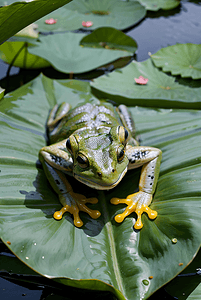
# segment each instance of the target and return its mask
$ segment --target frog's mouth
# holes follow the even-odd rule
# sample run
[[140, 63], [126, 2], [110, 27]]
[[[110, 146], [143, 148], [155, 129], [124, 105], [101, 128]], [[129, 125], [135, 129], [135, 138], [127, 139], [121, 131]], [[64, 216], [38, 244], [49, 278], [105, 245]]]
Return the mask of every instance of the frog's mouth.
[[79, 175], [75, 173], [74, 172], [74, 176], [77, 180], [90, 187], [99, 190], [108, 190], [113, 188], [118, 185], [118, 184], [122, 179], [126, 173], [127, 171], [127, 166], [122, 173], [121, 173], [116, 181], [111, 184], [103, 184], [95, 180], [90, 179], [83, 176]]

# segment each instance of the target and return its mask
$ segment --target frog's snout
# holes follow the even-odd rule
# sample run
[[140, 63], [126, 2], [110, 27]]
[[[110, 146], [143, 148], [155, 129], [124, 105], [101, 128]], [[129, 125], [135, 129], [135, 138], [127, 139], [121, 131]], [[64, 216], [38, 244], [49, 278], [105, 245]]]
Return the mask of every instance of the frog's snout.
[[[102, 172], [97, 172], [98, 177], [101, 178], [102, 178], [103, 175]], [[114, 173], [115, 173], [115, 169], [112, 169], [111, 172]]]
[[101, 178], [102, 178], [102, 172], [97, 172], [98, 177]]

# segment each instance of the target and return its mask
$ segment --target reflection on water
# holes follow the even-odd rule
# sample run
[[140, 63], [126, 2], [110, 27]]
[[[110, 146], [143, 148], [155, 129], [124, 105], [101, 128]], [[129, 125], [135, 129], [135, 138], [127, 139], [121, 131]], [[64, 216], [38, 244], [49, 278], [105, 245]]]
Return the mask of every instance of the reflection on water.
[[[140, 61], [146, 60], [149, 57], [148, 52], [154, 53], [163, 47], [167, 47], [169, 45], [173, 45], [177, 43], [190, 43], [201, 44], [201, 5], [191, 3], [187, 2], [183, 2], [181, 6], [171, 11], [165, 11], [162, 15], [154, 12], [148, 13], [148, 17], [137, 27], [127, 33], [136, 40], [138, 45], [137, 60]], [[156, 15], [158, 16], [156, 19]]]
[[[132, 37], [136, 40], [138, 45], [137, 58], [138, 61], [142, 61], [149, 58], [148, 52], [154, 53], [161, 48], [169, 45], [173, 45], [177, 43], [193, 43], [197, 44], [201, 43], [201, 1], [188, 1], [183, 0], [180, 6], [172, 10], [164, 11], [160, 10], [157, 12], [148, 12], [147, 17], [136, 26], [132, 29], [127, 32], [128, 35]], [[0, 60], [0, 79], [5, 78], [8, 66]], [[17, 74], [20, 68], [11, 67], [10, 75]], [[58, 74], [54, 77], [57, 78]], [[33, 71], [28, 72], [32, 73]]]

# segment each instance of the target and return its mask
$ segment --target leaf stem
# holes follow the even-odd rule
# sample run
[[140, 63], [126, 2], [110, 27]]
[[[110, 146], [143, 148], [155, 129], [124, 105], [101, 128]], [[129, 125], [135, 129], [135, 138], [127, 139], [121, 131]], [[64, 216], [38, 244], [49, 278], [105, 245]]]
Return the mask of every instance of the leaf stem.
[[25, 42], [15, 55], [11, 62], [11, 63], [7, 71], [6, 77], [9, 77], [9, 74], [12, 67], [15, 61], [23, 49], [23, 48], [27, 46], [27, 43]]

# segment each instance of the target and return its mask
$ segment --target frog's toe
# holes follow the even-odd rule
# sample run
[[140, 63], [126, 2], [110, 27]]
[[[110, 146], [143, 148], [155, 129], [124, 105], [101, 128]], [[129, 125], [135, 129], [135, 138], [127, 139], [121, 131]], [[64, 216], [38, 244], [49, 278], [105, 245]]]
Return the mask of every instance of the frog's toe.
[[74, 219], [74, 224], [76, 227], [80, 227], [84, 224], [83, 223], [79, 216], [79, 208], [75, 205], [73, 206], [65, 205], [60, 211], [56, 211], [53, 216], [55, 220], [61, 220], [64, 214], [64, 213], [69, 212], [73, 215]]
[[[97, 210], [93, 210], [87, 207], [84, 203], [80, 203], [79, 206], [80, 211], [86, 212], [88, 214], [94, 219], [98, 219], [96, 218], [100, 217], [101, 213]], [[93, 203], [95, 202], [91, 202], [87, 201], [89, 200], [88, 198], [86, 202]], [[97, 203], [96, 201], [95, 203]]]
[[115, 204], [121, 203], [126, 204], [128, 205], [124, 211], [124, 212], [115, 216], [115, 221], [119, 223], [123, 222], [123, 220], [133, 212], [135, 212], [136, 207], [136, 203], [131, 201], [130, 199], [118, 199], [120, 201], [117, 201], [117, 197], [116, 199], [115, 197], [116, 200], [113, 200], [115, 198], [112, 199], [110, 199], [114, 201], [110, 201], [112, 202], [110, 203]]
[[157, 216], [157, 212], [149, 208], [146, 204], [141, 204], [143, 205], [140, 205], [136, 208], [137, 220], [134, 226], [135, 229], [141, 229], [143, 226], [141, 219], [141, 216], [143, 212], [146, 212], [147, 213], [149, 218], [151, 219], [155, 219]]
[[98, 203], [98, 199], [96, 198], [85, 198], [83, 199], [77, 203], [79, 207], [80, 211], [86, 212], [88, 214], [94, 219], [98, 219], [96, 218], [100, 217], [101, 213], [97, 210], [93, 210], [89, 208], [84, 204], [87, 203], [94, 204]]
[[119, 223], [120, 223], [128, 216], [133, 212], [137, 213], [137, 218], [136, 222], [134, 226], [135, 229], [141, 229], [143, 226], [141, 219], [141, 215], [145, 212], [147, 213], [149, 218], [154, 220], [157, 216], [157, 212], [151, 209], [147, 206], [151, 203], [152, 195], [141, 192], [139, 192], [134, 194], [130, 195], [125, 199], [113, 198], [111, 199], [111, 203], [116, 205], [120, 203], [127, 204], [127, 206], [124, 212], [115, 216], [115, 221]]
[[64, 213], [68, 212], [72, 214], [74, 219], [74, 224], [76, 227], [80, 227], [84, 224], [83, 223], [79, 216], [79, 212], [81, 211], [85, 212], [90, 215], [93, 219], [97, 219], [102, 214], [97, 210], [93, 210], [89, 208], [85, 205], [85, 203], [89, 203], [94, 204], [98, 202], [98, 199], [96, 198], [87, 198], [84, 196], [79, 194], [75, 194], [77, 195], [74, 195], [74, 199], [73, 203], [70, 204], [72, 205], [64, 205], [61, 209], [60, 211], [56, 211], [53, 216], [55, 220], [61, 220], [64, 214]]
[[85, 201], [85, 203], [89, 203], [94, 204], [98, 203], [98, 199], [94, 197], [92, 198], [88, 198], [84, 199]]
[[82, 227], [83, 225], [83, 223], [79, 216], [79, 209], [76, 205], [71, 207], [70, 207], [69, 211], [72, 215], [73, 213], [74, 221], [74, 225], [77, 227]]
[[56, 211], [53, 216], [55, 218], [53, 219], [60, 220], [61, 220], [63, 216], [64, 213], [70, 210], [68, 209], [71, 208], [67, 205], [65, 205], [60, 211]]

